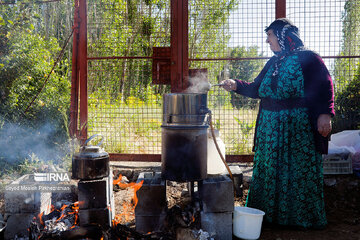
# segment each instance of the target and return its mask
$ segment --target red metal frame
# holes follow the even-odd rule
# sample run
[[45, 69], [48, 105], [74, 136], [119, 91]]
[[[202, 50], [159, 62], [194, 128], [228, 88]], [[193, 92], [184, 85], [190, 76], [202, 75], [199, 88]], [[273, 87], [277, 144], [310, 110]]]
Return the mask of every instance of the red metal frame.
[[188, 0], [171, 0], [171, 92], [181, 92], [187, 88], [188, 84], [188, 69], [189, 71], [188, 62]]
[[[83, 144], [87, 137], [88, 104], [87, 99], [87, 13], [86, 0], [75, 0], [74, 27], [73, 47], [72, 66], [72, 80], [71, 95], [70, 116], [69, 131], [71, 137], [77, 137]], [[78, 127], [78, 117], [80, 124]]]
[[73, 42], [72, 63], [72, 67], [71, 90], [71, 99], [70, 112], [69, 133], [72, 138], [76, 138], [78, 134], [77, 130], [78, 120], [78, 104], [79, 100], [78, 98], [79, 84], [78, 79], [79, 81], [78, 73], [79, 75], [78, 62], [78, 46], [79, 40], [78, 42], [79, 32], [79, 2], [75, 0], [74, 22], [74, 24], [73, 29], [74, 27]]
[[281, 18], [285, 18], [286, 16], [286, 0], [276, 0], [276, 1], [275, 5], [276, 3], [275, 9], [276, 19]]
[[[109, 153], [110, 160], [113, 161], [125, 161], [144, 162], [161, 162], [161, 155], [159, 154], [127, 154]], [[226, 162], [252, 162], [253, 160], [254, 155], [226, 155], [225, 158], [226, 158]]]
[[87, 76], [87, 11], [86, 0], [79, 0], [79, 16], [80, 20], [79, 35], [79, 51], [78, 55], [79, 59], [80, 79], [80, 134], [79, 138], [81, 143], [85, 142], [87, 138], [87, 125], [88, 111]]
[[[69, 128], [71, 137], [77, 137], [82, 143], [86, 140], [87, 136], [88, 104], [87, 87], [87, 61], [90, 59], [101, 59], [99, 58], [88, 58], [87, 53], [87, 11], [86, 0], [75, 0], [75, 7], [74, 24], [75, 32], [73, 40], [72, 73], [71, 103], [70, 108], [70, 124]], [[171, 84], [171, 92], [181, 92], [188, 87], [189, 68], [188, 47], [188, 0], [171, 0], [171, 72], [170, 76]], [[157, 154], [114, 154], [110, 153], [111, 160], [116, 161], [138, 161], [161, 162], [161, 155]], [[252, 162], [254, 155], [226, 155], [227, 162]], [[286, 0], [276, 0], [276, 18], [286, 17]], [[130, 58], [129, 57], [105, 57], [106, 59], [125, 58]], [[147, 57], [131, 57], [134, 58], [149, 58]], [[200, 59], [189, 59], [195, 61]], [[78, 117], [80, 123], [78, 125]]]

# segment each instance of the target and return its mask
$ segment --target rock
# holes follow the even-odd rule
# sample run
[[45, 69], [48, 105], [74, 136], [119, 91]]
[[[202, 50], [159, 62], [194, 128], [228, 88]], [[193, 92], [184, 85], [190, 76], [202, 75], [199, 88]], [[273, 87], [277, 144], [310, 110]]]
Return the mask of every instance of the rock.
[[337, 182], [335, 178], [326, 178], [328, 179], [324, 179], [324, 184], [327, 186], [335, 186]]

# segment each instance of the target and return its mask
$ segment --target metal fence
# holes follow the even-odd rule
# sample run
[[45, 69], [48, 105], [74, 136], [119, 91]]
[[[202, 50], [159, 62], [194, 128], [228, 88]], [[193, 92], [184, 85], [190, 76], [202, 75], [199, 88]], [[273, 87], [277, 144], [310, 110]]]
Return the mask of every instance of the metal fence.
[[[169, 47], [171, 35], [170, 22], [170, 1], [149, 1], [89, 0], [87, 4], [88, 18], [88, 136], [101, 133], [105, 138], [104, 148], [110, 153], [137, 154], [161, 154], [162, 95], [171, 91], [169, 86], [152, 84], [152, 47]], [[189, 1], [189, 69], [207, 69], [208, 78], [211, 83], [217, 83], [227, 77], [244, 79], [252, 82], [272, 53], [266, 43], [265, 27], [275, 19], [275, 0], [211, 1]], [[360, 22], [356, 16], [346, 17], [345, 6], [351, 2], [357, 7], [360, 1], [322, 0], [309, 0], [305, 1], [287, 0], [286, 5], [286, 14], [299, 28], [306, 46], [322, 55], [334, 79], [337, 92], [341, 91], [356, 75], [356, 65], [359, 55], [360, 41], [353, 41], [351, 48], [344, 43], [344, 27], [358, 29]], [[258, 101], [227, 93], [222, 89], [213, 87], [208, 94], [208, 103], [213, 115], [214, 125], [220, 129], [221, 137], [225, 143], [227, 155], [239, 155], [251, 153], [255, 123], [258, 107]], [[359, 40], [357, 31], [352, 39]]]

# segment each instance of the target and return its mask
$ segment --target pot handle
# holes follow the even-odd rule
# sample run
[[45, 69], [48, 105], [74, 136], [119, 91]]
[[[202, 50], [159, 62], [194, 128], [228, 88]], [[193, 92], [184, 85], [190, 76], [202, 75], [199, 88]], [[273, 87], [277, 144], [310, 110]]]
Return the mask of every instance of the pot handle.
[[84, 143], [84, 147], [85, 146], [93, 139], [98, 136], [102, 137], [101, 138], [101, 140], [97, 145], [97, 146], [101, 146], [103, 142], [103, 140], [104, 140], [102, 135], [100, 134], [95, 134], [93, 135], [87, 139]]

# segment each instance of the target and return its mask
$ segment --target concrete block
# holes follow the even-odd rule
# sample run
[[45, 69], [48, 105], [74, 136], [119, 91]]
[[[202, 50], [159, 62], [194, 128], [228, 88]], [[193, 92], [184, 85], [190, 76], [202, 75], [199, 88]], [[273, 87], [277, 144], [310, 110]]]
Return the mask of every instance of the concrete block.
[[150, 215], [146, 216], [142, 215], [135, 215], [136, 231], [143, 233], [146, 233], [161, 230], [160, 228], [163, 226], [166, 215], [167, 214], [161, 214], [159, 215]]
[[[237, 165], [232, 165], [234, 166], [229, 166], [231, 172], [233, 177], [235, 190], [236, 197], [242, 197], [243, 195], [243, 173], [241, 168]], [[229, 174], [228, 175], [229, 177]]]
[[37, 182], [35, 182], [33, 174], [28, 174], [23, 176], [11, 183], [8, 187], [12, 187], [19, 188], [13, 191], [9, 188], [5, 192], [4, 196], [5, 204], [5, 214], [24, 213], [31, 213], [33, 214], [41, 212], [49, 213], [51, 209], [51, 200], [52, 192], [47, 192], [31, 191], [28, 189], [36, 188]]
[[112, 216], [111, 212], [110, 207], [106, 207], [108, 208], [87, 209], [80, 209], [79, 212], [79, 220], [80, 226], [84, 226], [88, 224], [96, 223], [99, 224], [105, 228], [105, 229], [112, 226], [112, 220], [111, 216]]
[[213, 239], [218, 240], [231, 240], [232, 238], [232, 212], [212, 213], [207, 213], [201, 212], [201, 227], [204, 231], [208, 232]]
[[138, 203], [135, 209], [135, 215], [160, 215], [164, 210], [167, 206], [166, 197], [166, 181], [161, 179], [161, 173], [146, 172], [142, 172], [144, 173], [140, 173], [137, 182], [144, 180], [142, 187], [137, 191]]
[[202, 202], [202, 208], [205, 213], [228, 212], [232, 212], [234, 208], [234, 195], [233, 184], [230, 178], [223, 175], [218, 177], [208, 178], [202, 181], [199, 181], [198, 188], [199, 195]]
[[109, 175], [109, 177], [105, 177], [101, 179], [93, 180], [80, 180], [78, 183], [78, 191], [79, 209], [105, 208], [109, 205], [113, 196], [112, 187], [112, 179]]
[[21, 237], [28, 237], [29, 233], [27, 229], [29, 228], [31, 222], [35, 215], [31, 213], [16, 213], [18, 214], [13, 214], [8, 217], [7, 221], [7, 225], [4, 234], [4, 239], [7, 240], [13, 239], [17, 239]]

